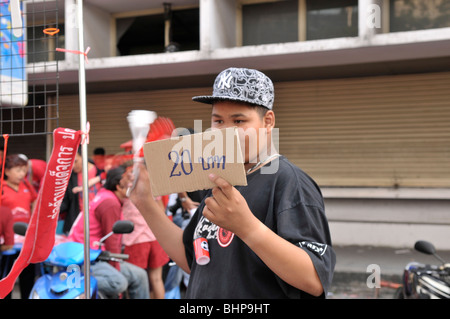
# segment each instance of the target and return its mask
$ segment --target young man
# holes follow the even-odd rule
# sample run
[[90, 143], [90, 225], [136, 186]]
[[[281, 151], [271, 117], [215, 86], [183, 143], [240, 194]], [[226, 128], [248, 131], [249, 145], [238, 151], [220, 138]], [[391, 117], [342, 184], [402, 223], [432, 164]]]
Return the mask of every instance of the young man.
[[[127, 172], [124, 167], [120, 166], [108, 171], [104, 186], [99, 191], [89, 206], [89, 217], [90, 227], [89, 231], [90, 243], [91, 248], [95, 249], [99, 249], [97, 242], [111, 231], [115, 222], [122, 219], [122, 208], [123, 202], [126, 197], [126, 192], [131, 183], [131, 174]], [[108, 262], [100, 261], [91, 266], [92, 274], [98, 281], [99, 290], [109, 298], [116, 298], [120, 293], [124, 292], [127, 288], [131, 299], [149, 299], [149, 290], [147, 273], [144, 269], [127, 262]], [[84, 243], [84, 234], [83, 213], [80, 213], [74, 223], [69, 235], [69, 239], [77, 242]], [[104, 248], [108, 251], [114, 253], [121, 253], [122, 245], [120, 235], [113, 235], [104, 242]]]
[[[325, 297], [331, 282], [335, 264], [335, 254], [333, 250], [321, 192], [315, 182], [301, 170], [275, 151], [272, 141], [272, 132], [275, 125], [275, 115], [273, 111], [274, 90], [272, 82], [267, 76], [257, 70], [230, 68], [219, 73], [214, 84], [212, 96], [193, 97], [195, 101], [212, 104], [212, 128], [239, 127], [240, 133], [265, 131], [265, 135], [258, 138], [256, 148], [245, 145], [245, 167], [247, 171], [247, 187], [233, 187], [224, 179], [213, 175], [209, 177], [216, 185], [203, 200], [186, 229], [182, 231], [167, 222], [165, 216], [157, 207], [151, 195], [147, 173], [141, 173], [136, 188], [131, 194], [131, 198], [149, 224], [163, 248], [176, 263], [191, 275], [186, 298], [292, 298]], [[199, 265], [195, 262], [193, 240], [199, 237], [207, 238], [211, 260], [207, 265]], [[252, 134], [242, 134], [246, 143], [256, 140], [248, 137]]]

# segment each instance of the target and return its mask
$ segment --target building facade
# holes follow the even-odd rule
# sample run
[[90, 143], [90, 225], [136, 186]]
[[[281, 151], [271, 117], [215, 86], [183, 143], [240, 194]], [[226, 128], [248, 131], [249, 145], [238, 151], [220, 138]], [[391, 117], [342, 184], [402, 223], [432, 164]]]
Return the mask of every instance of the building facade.
[[[274, 80], [276, 125], [279, 130], [279, 150], [316, 180], [322, 188], [334, 243], [338, 245], [374, 245], [412, 248], [415, 241], [421, 239], [431, 240], [439, 249], [449, 249], [450, 217], [450, 2], [443, 0], [176, 0], [164, 4], [158, 1], [84, 0], [84, 48], [78, 48], [78, 30], [76, 22], [76, 0], [59, 1], [61, 42], [66, 49], [83, 51], [90, 46], [86, 67], [87, 117], [91, 125], [89, 150], [102, 146], [109, 153], [121, 153], [120, 144], [132, 138], [125, 118], [132, 109], [149, 109], [172, 119], [177, 127], [193, 127], [195, 120], [202, 120], [203, 130], [209, 127], [209, 107], [191, 101], [191, 96], [209, 94], [216, 73], [230, 66], [257, 68]], [[67, 52], [58, 56], [59, 90], [59, 126], [79, 129], [78, 65], [79, 55]], [[51, 139], [46, 139], [47, 153], [51, 148]]]

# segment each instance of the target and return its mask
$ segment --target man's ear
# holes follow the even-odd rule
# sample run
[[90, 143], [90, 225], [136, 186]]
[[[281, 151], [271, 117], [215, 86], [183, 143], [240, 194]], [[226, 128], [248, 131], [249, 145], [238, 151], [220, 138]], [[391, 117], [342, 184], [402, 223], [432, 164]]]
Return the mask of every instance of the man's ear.
[[115, 189], [117, 191], [119, 191], [124, 188], [121, 186], [120, 180], [119, 183], [116, 184]]
[[275, 115], [273, 111], [272, 110], [268, 110], [264, 116], [263, 120], [264, 122], [264, 127], [267, 128], [268, 132], [270, 132], [275, 126]]

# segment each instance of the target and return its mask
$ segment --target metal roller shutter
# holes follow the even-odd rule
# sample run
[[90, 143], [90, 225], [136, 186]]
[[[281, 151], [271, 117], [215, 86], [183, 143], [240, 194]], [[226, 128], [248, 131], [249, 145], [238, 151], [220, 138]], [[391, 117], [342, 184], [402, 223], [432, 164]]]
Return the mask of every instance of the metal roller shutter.
[[315, 178], [321, 186], [438, 187], [450, 187], [450, 73], [431, 74], [409, 75], [277, 83], [276, 90], [277, 126], [280, 130], [280, 151]]

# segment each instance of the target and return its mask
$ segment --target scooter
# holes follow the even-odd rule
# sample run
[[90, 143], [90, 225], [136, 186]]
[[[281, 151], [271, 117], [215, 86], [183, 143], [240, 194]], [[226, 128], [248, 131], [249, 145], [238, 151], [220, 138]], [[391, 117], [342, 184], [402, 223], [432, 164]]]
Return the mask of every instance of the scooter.
[[446, 263], [436, 252], [434, 245], [426, 241], [416, 241], [414, 248], [418, 251], [425, 254], [432, 255], [441, 262], [441, 265], [431, 265], [414, 262], [409, 263], [405, 268], [402, 281], [402, 286], [397, 291], [394, 298], [401, 299], [450, 299], [450, 263]]
[[[84, 262], [84, 244], [75, 242], [64, 242], [55, 246], [46, 260], [41, 265], [41, 276], [36, 281], [30, 294], [29, 299], [86, 299], [85, 290], [84, 275], [81, 270]], [[134, 224], [130, 221], [122, 220], [115, 223], [111, 232], [102, 238], [99, 242], [99, 249], [90, 249], [90, 260], [91, 264], [99, 261], [120, 261], [128, 259], [128, 255], [124, 254], [111, 253], [100, 249], [105, 240], [114, 234], [123, 234], [132, 232], [134, 228]], [[90, 290], [89, 299], [104, 299], [104, 297], [98, 289], [96, 278], [90, 275]], [[26, 233], [22, 230], [27, 224], [20, 226], [14, 224], [16, 233]]]

